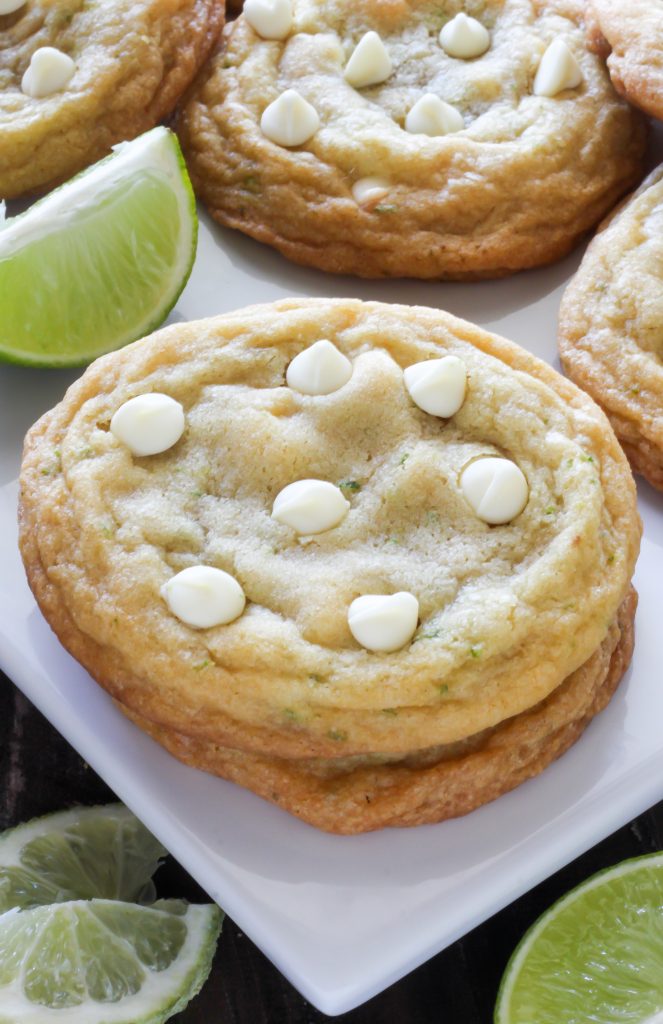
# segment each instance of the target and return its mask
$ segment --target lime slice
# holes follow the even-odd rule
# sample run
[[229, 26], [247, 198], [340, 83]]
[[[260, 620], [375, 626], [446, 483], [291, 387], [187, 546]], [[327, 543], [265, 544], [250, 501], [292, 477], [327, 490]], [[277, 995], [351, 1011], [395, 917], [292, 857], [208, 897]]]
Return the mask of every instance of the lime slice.
[[495, 1012], [495, 1024], [661, 1024], [663, 1020], [663, 853], [628, 860], [591, 878], [554, 905], [533, 925], [514, 953], [504, 975]]
[[105, 807], [80, 808], [46, 816], [0, 834], [0, 914], [14, 907], [24, 908], [81, 899], [101, 898], [145, 902], [150, 902], [156, 897], [151, 877], [167, 852], [125, 806], [118, 804]]
[[0, 227], [0, 358], [19, 363], [52, 367], [79, 365], [145, 335], [164, 320], [180, 294], [190, 274], [196, 251], [197, 221], [193, 194], [176, 136], [162, 126], [116, 148], [113, 153]]
[[188, 906], [178, 901], [165, 901], [150, 908], [103, 900], [87, 902], [77, 901], [21, 911], [10, 911], [0, 917], [0, 1024], [40, 1024], [52, 1020], [58, 1024], [160, 1024], [185, 1006], [198, 992], [208, 976], [223, 916], [216, 906]]

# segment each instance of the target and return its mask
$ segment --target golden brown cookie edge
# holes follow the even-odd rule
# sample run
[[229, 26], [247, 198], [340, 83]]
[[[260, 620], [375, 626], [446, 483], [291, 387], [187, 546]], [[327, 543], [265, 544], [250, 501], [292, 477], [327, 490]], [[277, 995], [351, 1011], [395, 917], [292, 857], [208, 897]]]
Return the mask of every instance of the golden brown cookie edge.
[[[637, 595], [632, 587], [621, 605], [613, 629], [596, 653], [542, 703], [490, 731], [485, 741], [473, 752], [420, 769], [391, 764], [334, 774], [332, 767], [326, 778], [304, 764], [256, 756], [206, 743], [158, 726], [118, 702], [121, 711], [175, 757], [186, 764], [237, 783], [318, 828], [337, 834], [355, 834], [387, 827], [406, 827], [435, 823], [466, 814], [539, 774], [578, 740], [593, 718], [609, 703], [632, 658]], [[567, 720], [567, 703], [571, 703], [574, 716]], [[573, 706], [579, 699], [581, 710]]]

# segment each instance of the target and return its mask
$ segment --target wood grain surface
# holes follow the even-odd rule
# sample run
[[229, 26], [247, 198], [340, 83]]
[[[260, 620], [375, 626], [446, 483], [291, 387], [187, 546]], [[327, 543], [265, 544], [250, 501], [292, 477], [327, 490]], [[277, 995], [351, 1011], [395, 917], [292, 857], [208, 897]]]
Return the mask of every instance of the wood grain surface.
[[[508, 958], [525, 930], [551, 903], [594, 872], [626, 858], [663, 849], [663, 804], [659, 804], [491, 919], [369, 1003], [336, 1019], [343, 1024], [490, 1024], [499, 981]], [[9, 681], [0, 672], [0, 830], [34, 817], [79, 804], [101, 803], [116, 799], [111, 791]], [[183, 1012], [172, 1019], [173, 1024], [316, 1024], [331, 1019], [315, 1010], [291, 986], [233, 923], [227, 918], [211, 976], [200, 996]], [[171, 857], [156, 876], [160, 895], [185, 897], [193, 901], [205, 901], [205, 894]]]

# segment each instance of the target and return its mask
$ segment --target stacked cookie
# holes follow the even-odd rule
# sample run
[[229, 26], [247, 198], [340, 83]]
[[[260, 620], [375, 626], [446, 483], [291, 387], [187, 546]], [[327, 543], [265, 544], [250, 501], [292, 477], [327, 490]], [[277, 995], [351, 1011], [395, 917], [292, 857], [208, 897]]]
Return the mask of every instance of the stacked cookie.
[[180, 758], [242, 784], [321, 828], [344, 833], [436, 821], [471, 810], [537, 773], [571, 744], [609, 699], [631, 657], [634, 599], [630, 584], [641, 533], [629, 467], [602, 413], [584, 394], [522, 349], [439, 311], [352, 301], [292, 300], [166, 330], [96, 362], [28, 435], [21, 484], [21, 548], [34, 595], [59, 638], [133, 719]]

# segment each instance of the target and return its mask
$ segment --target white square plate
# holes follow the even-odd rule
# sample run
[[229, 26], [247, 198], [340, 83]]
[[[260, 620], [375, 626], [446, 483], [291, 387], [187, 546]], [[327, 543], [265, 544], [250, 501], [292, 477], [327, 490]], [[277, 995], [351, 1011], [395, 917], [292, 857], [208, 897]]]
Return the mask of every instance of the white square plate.
[[[641, 507], [647, 530], [636, 579], [640, 597], [635, 660], [613, 701], [572, 750], [538, 778], [464, 818], [434, 826], [347, 838], [322, 834], [237, 787], [180, 765], [120, 715], [106, 695], [58, 644], [37, 609], [26, 584], [16, 547], [16, 478], [23, 432], [40, 413], [55, 403], [74, 374], [0, 367], [0, 666], [295, 985], [315, 1005], [330, 1015], [347, 1011], [382, 990], [663, 796], [663, 700], [658, 615], [663, 574], [663, 499], [648, 488], [641, 488]], [[556, 363], [556, 316], [562, 289], [580, 256], [551, 267], [503, 281], [469, 285], [405, 282], [363, 282], [293, 267], [275, 253], [235, 233], [222, 231], [203, 222], [195, 272], [171, 319], [193, 319], [288, 295], [354, 296], [443, 307], [511, 338], [546, 360]]]

